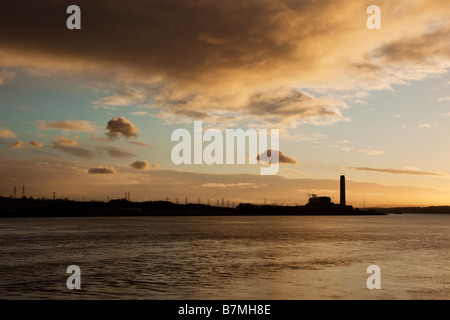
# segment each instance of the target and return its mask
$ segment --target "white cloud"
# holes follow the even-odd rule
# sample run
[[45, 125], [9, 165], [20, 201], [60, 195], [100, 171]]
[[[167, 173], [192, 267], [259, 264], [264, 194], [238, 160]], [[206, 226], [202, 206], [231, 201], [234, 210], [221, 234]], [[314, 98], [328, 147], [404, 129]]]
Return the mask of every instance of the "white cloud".
[[380, 155], [385, 153], [387, 151], [377, 150], [371, 150], [367, 152], [367, 155]]
[[422, 123], [424, 124], [419, 124], [418, 127], [421, 128], [431, 128], [436, 126], [437, 125], [433, 125], [428, 123]]

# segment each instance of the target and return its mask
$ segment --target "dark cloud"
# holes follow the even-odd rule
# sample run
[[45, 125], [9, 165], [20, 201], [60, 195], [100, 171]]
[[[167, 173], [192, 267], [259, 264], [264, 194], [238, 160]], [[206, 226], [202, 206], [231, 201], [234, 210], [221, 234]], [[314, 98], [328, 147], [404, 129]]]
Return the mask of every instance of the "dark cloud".
[[107, 151], [110, 156], [112, 157], [116, 157], [121, 158], [133, 156], [134, 154], [129, 152], [124, 149], [120, 148], [113, 148], [115, 149], [110, 149]]
[[262, 153], [257, 156], [257, 160], [260, 160], [260, 157], [265, 158], [271, 157], [273, 152], [275, 156], [277, 152], [278, 154], [278, 160], [280, 164], [291, 164], [295, 165], [299, 162], [295, 159], [285, 154], [281, 151], [269, 149]]
[[129, 141], [129, 143], [137, 145], [143, 147], [153, 148], [154, 146], [150, 144], [138, 141]]
[[78, 143], [76, 140], [68, 138], [62, 136], [57, 138], [57, 140], [53, 141], [52, 147], [57, 150], [61, 151], [74, 156], [84, 158], [91, 158], [94, 156], [94, 152], [90, 150], [84, 148], [78, 147]]
[[383, 59], [387, 62], [392, 63], [408, 64], [412, 62], [420, 65], [429, 64], [435, 65], [436, 61], [436, 57], [450, 58], [450, 48], [449, 43], [450, 27], [436, 30], [423, 34], [410, 36], [387, 44], [381, 47], [374, 52], [375, 55]]
[[[139, 0], [120, 1], [116, 0], [76, 1], [82, 12], [82, 30], [68, 31], [65, 25], [67, 2], [56, 2], [52, 0], [41, 0], [38, 5], [29, 0], [3, 2], [0, 14], [0, 25], [3, 31], [0, 39], [5, 50], [20, 52], [38, 53], [42, 55], [62, 57], [79, 65], [83, 62], [109, 66], [125, 66], [136, 70], [186, 82], [209, 82], [235, 74], [236, 78], [242, 77], [242, 71], [250, 73], [272, 70], [278, 76], [307, 78], [315, 69], [332, 65], [336, 61], [328, 61], [331, 54], [348, 59], [343, 53], [350, 50], [361, 55], [367, 51], [359, 51], [355, 39], [367, 32], [365, 25], [367, 3], [356, 4], [349, 0], [340, 1], [338, 6], [331, 0], [320, 1], [264, 0], [196, 1], [174, 0], [167, 1], [157, 0], [143, 2]], [[440, 0], [430, 0], [413, 7], [405, 0], [398, 3], [400, 14], [390, 16], [389, 23], [414, 21], [414, 14], [421, 13], [425, 22], [428, 15], [438, 21], [448, 9], [448, 2]], [[428, 41], [441, 40], [443, 46], [449, 41], [438, 36]], [[380, 0], [379, 6], [388, 6], [389, 2]], [[35, 32], [28, 32], [31, 25]], [[257, 77], [252, 81], [265, 80]], [[433, 49], [430, 53], [441, 53]], [[371, 35], [377, 43], [376, 35]], [[408, 21], [408, 12], [412, 17]], [[410, 48], [419, 48], [419, 44]]]
[[127, 138], [133, 137], [137, 137], [137, 135], [139, 131], [137, 127], [132, 123], [130, 121], [123, 117], [115, 117], [109, 121], [106, 128], [109, 132], [107, 134], [110, 139], [114, 139], [117, 138], [122, 135], [123, 136]]
[[[388, 15], [383, 19], [381, 31], [370, 31], [365, 28], [367, 3], [350, 0], [335, 1], [331, 0], [245, 0], [214, 1], [158, 0], [146, 1], [138, 0], [120, 1], [116, 0], [76, 1], [82, 12], [82, 29], [69, 31], [65, 26], [67, 2], [51, 0], [31, 1], [31, 0], [4, 1], [0, 13], [0, 66], [31, 69], [52, 74], [60, 72], [71, 77], [80, 76], [104, 85], [110, 92], [93, 103], [96, 108], [115, 108], [133, 105], [153, 107], [159, 117], [178, 120], [184, 118], [209, 119], [215, 117], [240, 115], [263, 121], [275, 117], [276, 121], [288, 125], [300, 120], [320, 124], [329, 124], [347, 119], [339, 113], [345, 107], [339, 102], [311, 97], [300, 91], [288, 91], [292, 88], [316, 89], [321, 88], [374, 90], [388, 87], [392, 84], [421, 79], [431, 74], [444, 73], [448, 66], [450, 32], [448, 18], [450, 2], [446, 0], [421, 1], [412, 7], [409, 0], [390, 1], [381, 0], [377, 3]], [[132, 132], [113, 131], [109, 133], [109, 138], [137, 136]], [[73, 131], [68, 124], [55, 123], [45, 129], [59, 128]], [[273, 92], [280, 88], [288, 88], [282, 97]], [[433, 64], [433, 68], [420, 68], [424, 64]]]
[[352, 64], [352, 68], [356, 73], [369, 74], [380, 74], [381, 71], [382, 73], [382, 68], [378, 65], [373, 62], [365, 62], [361, 63], [360, 62]]
[[145, 161], [136, 161], [131, 164], [130, 163], [130, 167], [135, 169], [142, 170], [153, 169], [157, 169], [159, 166], [156, 164], [152, 165], [147, 161], [143, 160]]
[[30, 141], [29, 141], [27, 145], [31, 147], [38, 148], [42, 148], [44, 144], [44, 143], [33, 140], [32, 140]]
[[199, 111], [193, 110], [186, 110], [179, 108], [181, 109], [176, 109], [174, 110], [174, 114], [179, 115], [186, 116], [190, 118], [201, 120], [203, 120], [209, 118], [210, 116], [211, 115], [206, 112]]
[[300, 91], [296, 90], [288, 90], [280, 88], [276, 90], [261, 92], [252, 95], [248, 104], [245, 108], [250, 114], [274, 118], [285, 119], [291, 119], [300, 118], [305, 121], [317, 119], [328, 120], [334, 122], [343, 119], [338, 107], [325, 99], [318, 99]]
[[362, 171], [368, 171], [379, 172], [397, 174], [421, 175], [434, 176], [445, 176], [445, 174], [436, 172], [430, 172], [418, 170], [413, 170], [393, 169], [382, 169], [378, 168], [362, 167], [345, 167], [345, 169], [355, 170]]
[[78, 147], [71, 147], [62, 145], [58, 145], [54, 144], [53, 147], [53, 148], [66, 153], [77, 157], [86, 158], [92, 158], [94, 155], [94, 153], [90, 150]]
[[134, 154], [123, 148], [117, 147], [103, 146], [99, 146], [98, 145], [97, 150], [102, 151], [106, 151], [110, 157], [123, 158], [129, 157], [134, 155]]
[[105, 167], [101, 166], [103, 167], [97, 167], [91, 168], [88, 170], [88, 174], [116, 174], [117, 172], [115, 168], [113, 167]]
[[[67, 2], [56, 3], [52, 0], [43, 0], [36, 6], [30, 1], [21, 0], [3, 4], [0, 16], [1, 26], [8, 33], [2, 33], [1, 42], [10, 47], [19, 49], [25, 47], [35, 52], [56, 54], [72, 59], [84, 59], [108, 64], [113, 62], [148, 71], [159, 71], [170, 77], [197, 78], [213, 68], [234, 69], [246, 65], [253, 68], [270, 56], [286, 56], [295, 48], [273, 36], [273, 30], [279, 30], [284, 24], [283, 19], [291, 17], [295, 14], [294, 10], [301, 14], [309, 5], [309, 11], [320, 12], [318, 7], [310, 6], [311, 0], [294, 8], [288, 8], [288, 1], [251, 0], [244, 2], [238, 0], [226, 1], [188, 1], [180, 0], [143, 2], [139, 0], [122, 1], [100, 0], [94, 2], [81, 0], [76, 3], [82, 10], [82, 30], [70, 32], [65, 26]], [[34, 32], [30, 33], [28, 27], [33, 26]], [[117, 31], [111, 33], [111, 28]]]

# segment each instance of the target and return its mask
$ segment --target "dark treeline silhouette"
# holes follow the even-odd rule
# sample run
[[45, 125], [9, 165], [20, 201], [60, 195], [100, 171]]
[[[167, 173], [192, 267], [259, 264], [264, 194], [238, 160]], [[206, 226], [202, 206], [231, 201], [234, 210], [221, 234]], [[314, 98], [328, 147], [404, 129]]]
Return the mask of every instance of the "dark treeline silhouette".
[[117, 216], [170, 215], [221, 214], [229, 214], [235, 213], [236, 209], [230, 208], [215, 207], [207, 205], [197, 204], [177, 204], [167, 201], [132, 202], [124, 199], [111, 200], [107, 202], [99, 201], [92, 201], [84, 202], [65, 199], [54, 199], [56, 200], [26, 198], [14, 199], [12, 198], [0, 197], [0, 217], [35, 217], [42, 216], [46, 217], [69, 216]]

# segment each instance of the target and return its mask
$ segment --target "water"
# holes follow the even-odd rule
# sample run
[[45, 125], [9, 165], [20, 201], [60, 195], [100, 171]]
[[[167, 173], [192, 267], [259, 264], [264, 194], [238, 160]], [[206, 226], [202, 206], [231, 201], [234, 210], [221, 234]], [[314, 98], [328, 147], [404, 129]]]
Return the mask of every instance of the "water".
[[[403, 214], [384, 216], [334, 216], [188, 217], [39, 218], [0, 218], [0, 299], [253, 299], [297, 300], [308, 299], [450, 299], [450, 215]], [[381, 268], [381, 290], [368, 290], [366, 268], [374, 263]], [[81, 269], [81, 290], [69, 290], [66, 286], [68, 265], [78, 265]]]

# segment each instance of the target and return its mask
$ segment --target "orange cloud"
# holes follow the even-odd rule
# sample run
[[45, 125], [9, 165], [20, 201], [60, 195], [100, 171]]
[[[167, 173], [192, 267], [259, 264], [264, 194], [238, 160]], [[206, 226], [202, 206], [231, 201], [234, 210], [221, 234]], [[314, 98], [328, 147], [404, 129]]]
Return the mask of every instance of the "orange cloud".
[[13, 132], [9, 130], [5, 129], [0, 129], [0, 137], [3, 138], [15, 138], [17, 135]]
[[394, 169], [382, 169], [378, 168], [362, 167], [345, 167], [344, 169], [356, 170], [361, 171], [368, 171], [379, 172], [397, 174], [421, 175], [434, 176], [445, 176], [445, 174], [436, 172], [430, 172], [418, 170], [414, 170]]
[[14, 144], [9, 147], [11, 149], [17, 149], [26, 148], [26, 147], [23, 142], [24, 141], [18, 140], [14, 143]]
[[92, 151], [84, 148], [78, 147], [78, 143], [76, 140], [68, 138], [67, 138], [63, 136], [57, 138], [53, 143], [52, 147], [58, 150], [71, 155], [83, 158], [92, 158], [94, 154]]
[[11, 149], [19, 149], [38, 148], [42, 148], [44, 144], [42, 142], [38, 142], [34, 140], [28, 142], [28, 144], [24, 144], [24, 142], [20, 140], [17, 140], [14, 144], [9, 147]]
[[88, 121], [69, 120], [66, 120], [62, 121], [52, 122], [38, 121], [38, 128], [41, 130], [50, 130], [59, 129], [68, 131], [85, 132], [94, 132], [96, 131], [92, 124]]
[[58, 137], [56, 141], [54, 141], [55, 144], [60, 146], [64, 145], [65, 146], [77, 146], [78, 144], [78, 142], [76, 140], [64, 137], [65, 136], [60, 136], [62, 137]]

